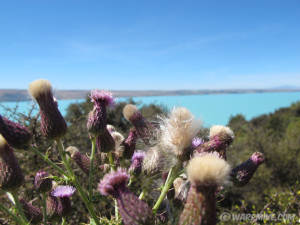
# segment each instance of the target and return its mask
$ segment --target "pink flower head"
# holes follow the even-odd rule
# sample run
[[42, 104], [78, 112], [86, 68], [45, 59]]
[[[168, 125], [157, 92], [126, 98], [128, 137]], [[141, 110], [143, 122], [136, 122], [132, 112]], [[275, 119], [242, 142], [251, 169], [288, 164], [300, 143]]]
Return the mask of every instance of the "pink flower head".
[[264, 155], [263, 154], [259, 152], [256, 152], [252, 154], [251, 159], [256, 165], [259, 165], [265, 161]]
[[145, 152], [138, 150], [136, 151], [135, 151], [132, 157], [131, 162], [133, 163], [135, 161], [143, 161], [143, 160], [145, 156]]
[[138, 150], [140, 151], [135, 151], [133, 155], [131, 160], [131, 164], [129, 170], [131, 172], [132, 172], [137, 175], [141, 172], [142, 168], [142, 164], [145, 156], [145, 152]]
[[52, 196], [62, 198], [67, 197], [71, 197], [74, 193], [76, 190], [77, 189], [71, 186], [65, 185], [67, 186], [61, 185], [59, 186], [57, 186], [51, 193]]
[[130, 176], [128, 174], [125, 169], [122, 169], [120, 168], [116, 171], [114, 171], [105, 175], [98, 185], [98, 189], [102, 195], [111, 195], [115, 196], [118, 188], [124, 188], [126, 183], [127, 183]]
[[106, 106], [113, 106], [114, 104], [114, 99], [111, 92], [102, 90], [101, 91], [96, 89], [94, 90], [92, 90], [91, 93], [90, 97], [92, 102], [95, 103], [99, 102], [104, 101]]
[[192, 140], [192, 147], [194, 148], [196, 148], [205, 142], [204, 141], [203, 139], [198, 137], [194, 137]]

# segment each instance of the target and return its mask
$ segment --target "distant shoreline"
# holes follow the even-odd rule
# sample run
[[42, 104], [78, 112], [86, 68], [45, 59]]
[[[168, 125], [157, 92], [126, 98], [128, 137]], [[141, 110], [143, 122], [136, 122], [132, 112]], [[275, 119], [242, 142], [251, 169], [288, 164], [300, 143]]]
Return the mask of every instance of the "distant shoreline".
[[[226, 89], [222, 90], [175, 90], [171, 91], [157, 90], [133, 91], [129, 90], [119, 90], [111, 91], [115, 97], [135, 97], [168, 96], [191, 95], [198, 95], [221, 94], [232, 94], [255, 93], [261, 93], [284, 92], [300, 92], [300, 89]], [[0, 89], [0, 102], [16, 102], [27, 101], [31, 99], [26, 90], [10, 89]], [[55, 90], [55, 97], [60, 100], [65, 99], [65, 100], [70, 99], [83, 99], [87, 97], [91, 90]]]

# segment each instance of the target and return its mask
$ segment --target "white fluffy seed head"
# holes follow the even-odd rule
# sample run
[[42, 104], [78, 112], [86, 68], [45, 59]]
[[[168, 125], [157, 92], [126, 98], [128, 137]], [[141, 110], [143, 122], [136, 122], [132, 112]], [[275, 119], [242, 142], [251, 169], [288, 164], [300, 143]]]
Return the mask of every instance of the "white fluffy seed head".
[[112, 132], [111, 135], [113, 138], [116, 144], [119, 145], [123, 142], [124, 138], [124, 136], [118, 132]]
[[79, 149], [77, 147], [73, 146], [68, 146], [70, 147], [67, 147], [65, 151], [70, 153], [71, 155], [72, 158], [76, 152], [79, 152]]
[[36, 80], [29, 84], [29, 92], [32, 97], [36, 99], [43, 94], [50, 93], [48, 92], [52, 93], [52, 88], [51, 84], [48, 80], [40, 79], [38, 80]]
[[187, 167], [187, 170], [188, 178], [191, 182], [196, 184], [197, 185], [221, 185], [227, 183], [229, 179], [229, 174], [231, 170], [231, 168], [229, 164], [224, 160], [220, 158], [215, 154], [211, 154], [209, 153], [199, 157], [195, 157], [191, 159]]
[[4, 137], [0, 134], [0, 153], [2, 149], [6, 148], [8, 144], [7, 143]]
[[193, 115], [187, 109], [183, 107], [173, 108], [168, 118], [163, 118], [160, 125], [161, 131], [161, 141], [162, 145], [174, 150], [176, 155], [181, 155], [184, 149], [190, 146], [192, 142], [192, 140], [196, 135], [199, 131], [201, 127], [201, 121], [195, 119]]
[[123, 153], [124, 149], [123, 145], [121, 145], [124, 140], [124, 136], [120, 133], [116, 131], [112, 132], [111, 131], [111, 135], [115, 142], [115, 151], [120, 153], [121, 154]]
[[111, 134], [111, 132], [115, 132], [116, 130], [114, 126], [109, 124], [108, 123], [106, 127], [107, 129]]
[[142, 168], [145, 174], [150, 175], [162, 170], [163, 164], [162, 166], [163, 160], [164, 162], [163, 155], [161, 154], [161, 150], [160, 152], [157, 147], [154, 146], [147, 151], [143, 161]]
[[211, 138], [222, 133], [224, 134], [232, 139], [234, 139], [234, 134], [232, 130], [228, 127], [220, 125], [215, 125], [210, 128], [210, 132], [209, 137]]
[[123, 109], [123, 116], [124, 116], [126, 120], [130, 121], [130, 119], [133, 115], [133, 114], [137, 112], [138, 110], [136, 106], [132, 104], [127, 104]]

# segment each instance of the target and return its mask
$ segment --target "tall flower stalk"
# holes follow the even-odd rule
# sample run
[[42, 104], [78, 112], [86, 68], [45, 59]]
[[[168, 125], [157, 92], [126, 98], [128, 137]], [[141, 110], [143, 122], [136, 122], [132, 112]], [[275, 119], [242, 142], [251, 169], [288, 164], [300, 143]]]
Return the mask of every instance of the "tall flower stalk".
[[91, 140], [92, 144], [92, 146], [90, 158], [89, 176], [89, 198], [91, 201], [93, 194], [93, 182], [94, 166], [94, 161], [96, 146], [96, 138], [92, 138]]

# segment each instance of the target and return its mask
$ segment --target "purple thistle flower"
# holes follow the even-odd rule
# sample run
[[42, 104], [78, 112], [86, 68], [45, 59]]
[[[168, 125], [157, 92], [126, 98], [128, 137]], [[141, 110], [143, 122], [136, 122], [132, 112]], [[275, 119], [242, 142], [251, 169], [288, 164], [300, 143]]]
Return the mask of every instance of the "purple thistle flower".
[[111, 195], [115, 196], [117, 195], [117, 191], [116, 188], [120, 188], [120, 187], [124, 188], [128, 181], [130, 176], [127, 173], [125, 169], [120, 169], [120, 167], [117, 171], [106, 174], [101, 181], [98, 186], [98, 189], [102, 195]]
[[124, 158], [129, 159], [131, 158], [133, 154], [136, 147], [136, 143], [137, 139], [138, 138], [137, 133], [135, 129], [131, 129], [129, 132], [128, 137], [123, 141], [122, 145], [124, 146], [124, 150], [123, 154]]
[[58, 108], [57, 100], [53, 96], [52, 87], [49, 81], [45, 80], [36, 80], [29, 85], [29, 91], [32, 97], [36, 100], [38, 104], [40, 109], [41, 123], [41, 133], [46, 137], [50, 139], [55, 139], [64, 136], [67, 131], [67, 125], [65, 121]]
[[12, 121], [0, 115], [0, 134], [5, 138], [9, 145], [13, 147], [13, 148], [22, 149], [27, 149], [29, 145], [30, 139], [31, 141], [32, 136], [28, 129], [26, 127]]
[[255, 165], [256, 164], [258, 166], [264, 162], [265, 160], [264, 156], [263, 154], [259, 152], [256, 152], [252, 154], [251, 159]]
[[62, 217], [64, 217], [68, 215], [72, 211], [71, 202], [69, 197], [66, 197], [60, 198], [49, 195], [46, 202], [47, 204], [47, 216], [51, 222], [52, 221], [58, 220]]
[[65, 185], [59, 185], [61, 186], [57, 186], [51, 193], [51, 196], [62, 198], [67, 197], [71, 197], [73, 195], [76, 190], [77, 189], [71, 186]]
[[22, 185], [24, 181], [24, 177], [22, 171], [20, 167], [17, 159], [14, 154], [13, 150], [7, 143], [4, 138], [0, 135], [0, 188], [7, 191], [14, 190], [18, 188]]
[[153, 216], [151, 208], [145, 202], [141, 200], [136, 196], [127, 188], [127, 184], [129, 176], [125, 170], [119, 168], [118, 170], [105, 175], [101, 181], [98, 186], [98, 189], [102, 195], [111, 195], [116, 198], [120, 214], [121, 214], [124, 225], [148, 225], [153, 224]]
[[140, 173], [142, 169], [142, 164], [145, 156], [145, 152], [141, 151], [137, 150], [139, 151], [135, 151], [133, 155], [131, 160], [131, 164], [129, 170], [131, 172], [136, 175], [140, 174]]
[[204, 143], [204, 140], [203, 139], [198, 137], [194, 137], [192, 140], [192, 148], [194, 149], [198, 147]]
[[44, 171], [41, 171], [37, 172], [35, 177], [34, 184], [35, 188], [40, 192], [44, 193], [50, 191], [52, 187], [52, 181], [48, 176], [50, 175], [46, 172]]
[[209, 153], [216, 152], [220, 154], [220, 157], [226, 160], [226, 151], [228, 146], [229, 146], [228, 142], [223, 142], [218, 135], [217, 135], [213, 137], [208, 141], [203, 143], [197, 147], [194, 151], [194, 155], [196, 155], [202, 153]]
[[48, 214], [51, 219], [56, 219], [58, 218], [67, 216], [71, 211], [72, 210], [70, 198], [74, 193], [76, 190], [74, 187], [66, 185], [67, 186], [61, 185], [55, 188], [48, 197], [47, 200], [47, 216]]
[[93, 110], [89, 113], [88, 117], [87, 126], [89, 133], [90, 133], [96, 136], [106, 131], [107, 129], [107, 114], [106, 109], [108, 106], [112, 106], [114, 102], [114, 100], [111, 93], [109, 92], [96, 90], [92, 90], [90, 96], [91, 100], [94, 104], [94, 106]]
[[265, 161], [263, 154], [259, 152], [256, 152], [252, 154], [252, 155], [249, 159], [239, 165], [233, 169], [232, 170], [230, 175], [231, 179], [236, 186], [245, 186], [250, 181], [258, 167]]
[[39, 224], [42, 220], [43, 217], [40, 209], [34, 206], [30, 203], [26, 202], [24, 199], [20, 199], [20, 201], [24, 214], [28, 221], [30, 221], [30, 224]]
[[106, 105], [107, 106], [113, 106], [115, 102], [111, 92], [102, 90], [92, 90], [91, 93], [90, 97], [92, 102], [96, 104], [100, 102], [104, 102]]

